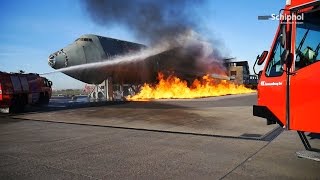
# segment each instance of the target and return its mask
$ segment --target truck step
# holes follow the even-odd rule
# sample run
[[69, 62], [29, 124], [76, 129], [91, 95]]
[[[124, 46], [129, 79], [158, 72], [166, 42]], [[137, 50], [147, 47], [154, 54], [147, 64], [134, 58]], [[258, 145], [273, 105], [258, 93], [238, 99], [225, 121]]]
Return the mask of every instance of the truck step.
[[320, 162], [320, 152], [311, 151], [307, 150], [302, 150], [304, 151], [300, 151], [296, 152], [297, 156], [301, 158], [304, 158]]

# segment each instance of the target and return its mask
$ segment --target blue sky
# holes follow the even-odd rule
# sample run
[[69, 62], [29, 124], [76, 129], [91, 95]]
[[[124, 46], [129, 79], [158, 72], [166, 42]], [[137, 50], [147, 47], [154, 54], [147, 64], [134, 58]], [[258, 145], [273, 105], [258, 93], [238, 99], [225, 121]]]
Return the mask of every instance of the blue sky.
[[[80, 0], [45, 0], [47, 1], [35, 0], [24, 1], [18, 0], [2, 0], [0, 8], [0, 71], [14, 72], [21, 69], [27, 72], [43, 73], [53, 71], [47, 64], [47, 59], [50, 54], [62, 48], [71, 43], [80, 35], [89, 33], [143, 43], [143, 41], [135, 38], [132, 33], [125, 26], [117, 25], [108, 28], [97, 25], [91, 20], [82, 5]], [[209, 0], [206, 6], [207, 9], [197, 9], [197, 16], [201, 17], [202, 25], [201, 33], [211, 39], [217, 39], [222, 51], [229, 56], [235, 57], [239, 60], [248, 60], [252, 68], [256, 56], [264, 50], [269, 50], [276, 29], [278, 24], [276, 21], [261, 21], [257, 20], [257, 15], [267, 15], [278, 12], [284, 5], [286, 1], [272, 0], [259, 1], [253, 0], [242, 1], [230, 0], [221, 1], [215, 0]], [[82, 88], [84, 84], [61, 73], [57, 73], [46, 76], [53, 81], [54, 89], [71, 88]]]

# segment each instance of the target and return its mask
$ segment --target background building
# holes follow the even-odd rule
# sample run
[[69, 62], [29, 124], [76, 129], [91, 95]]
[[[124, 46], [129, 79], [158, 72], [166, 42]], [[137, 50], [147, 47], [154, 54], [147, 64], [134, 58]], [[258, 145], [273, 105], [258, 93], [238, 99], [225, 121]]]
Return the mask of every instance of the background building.
[[258, 76], [254, 75], [250, 75], [249, 66], [248, 61], [234, 61], [226, 60], [225, 63], [228, 75], [229, 76], [231, 81], [235, 82], [237, 84], [244, 84], [249, 87], [254, 88], [257, 86], [258, 80]]
[[226, 61], [226, 66], [228, 75], [232, 81], [233, 81], [238, 84], [243, 84], [247, 83], [247, 82], [250, 78], [250, 74], [248, 61], [228, 61], [227, 63]]

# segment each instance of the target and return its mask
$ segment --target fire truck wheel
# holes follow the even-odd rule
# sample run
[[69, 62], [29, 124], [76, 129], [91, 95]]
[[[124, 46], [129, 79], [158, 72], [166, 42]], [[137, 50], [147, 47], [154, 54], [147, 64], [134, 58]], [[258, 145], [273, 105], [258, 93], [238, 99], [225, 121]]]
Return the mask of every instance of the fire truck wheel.
[[39, 105], [48, 105], [49, 103], [49, 96], [46, 92], [45, 94], [42, 93], [40, 94]]
[[17, 111], [16, 105], [14, 103], [10, 105], [9, 110], [10, 115], [12, 113], [16, 113]]
[[9, 113], [18, 113], [23, 112], [26, 104], [25, 98], [21, 97], [14, 97], [12, 101], [12, 103], [10, 107], [9, 108]]
[[25, 95], [21, 97], [20, 98], [19, 103], [20, 101], [18, 108], [19, 106], [19, 112], [24, 112], [26, 104], [27, 104], [27, 96]]
[[49, 96], [48, 94], [45, 94], [43, 101], [44, 106], [45, 105], [48, 105], [49, 103], [49, 99], [50, 101]]
[[47, 105], [49, 102], [49, 97], [47, 93], [43, 94], [42, 92], [40, 95], [39, 101], [39, 105]]

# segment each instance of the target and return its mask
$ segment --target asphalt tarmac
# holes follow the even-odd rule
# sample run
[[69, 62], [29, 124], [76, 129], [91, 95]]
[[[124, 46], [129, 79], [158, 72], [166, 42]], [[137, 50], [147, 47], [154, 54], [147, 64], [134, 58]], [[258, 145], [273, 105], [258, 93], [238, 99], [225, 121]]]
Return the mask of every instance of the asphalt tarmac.
[[[68, 101], [52, 101], [48, 107], [30, 109], [27, 113], [16, 115], [10, 115], [0, 114], [0, 179], [254, 179], [258, 178], [271, 179], [320, 179], [320, 163], [313, 161], [299, 158], [295, 155], [296, 151], [303, 150], [303, 146], [296, 132], [284, 131], [276, 125], [267, 126], [264, 120], [252, 116], [252, 105], [256, 100], [256, 94], [229, 96], [191, 100], [166, 100], [147, 102], [80, 103]], [[319, 136], [309, 135], [308, 138], [314, 147], [320, 148]]]

